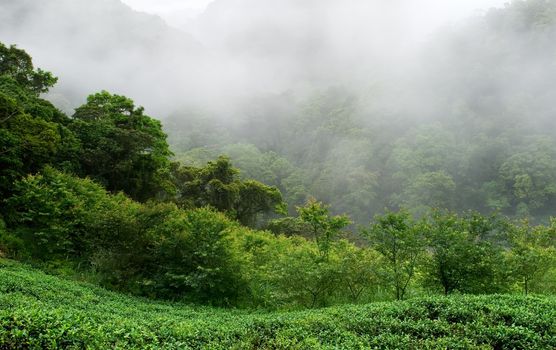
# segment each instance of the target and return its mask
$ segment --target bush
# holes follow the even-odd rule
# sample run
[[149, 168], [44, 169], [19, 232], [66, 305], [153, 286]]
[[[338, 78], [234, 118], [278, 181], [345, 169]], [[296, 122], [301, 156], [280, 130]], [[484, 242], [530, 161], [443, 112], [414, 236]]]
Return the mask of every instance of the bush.
[[377, 282], [376, 276], [378, 259], [377, 254], [371, 250], [361, 249], [344, 240], [332, 242], [327, 257], [323, 257], [317, 243], [302, 237], [276, 236], [268, 232], [255, 231], [237, 226], [231, 233], [234, 256], [242, 270], [243, 279], [248, 283], [250, 296], [247, 305], [273, 309], [282, 308], [290, 309], [311, 308], [346, 302], [358, 302], [369, 299], [372, 295]]
[[118, 196], [111, 196], [99, 185], [87, 179], [80, 179], [47, 167], [40, 174], [28, 176], [14, 184], [15, 194], [7, 200], [7, 222], [14, 236], [24, 242], [25, 253], [35, 259], [44, 261], [56, 259], [74, 261], [84, 261], [99, 242], [108, 239], [108, 231], [98, 231], [95, 222], [106, 215], [126, 199]]
[[251, 312], [194, 307], [178, 303], [157, 302], [111, 293], [97, 287], [67, 281], [41, 273], [16, 263], [0, 260], [0, 346], [4, 349], [56, 349], [60, 348], [115, 349], [365, 349], [373, 348], [448, 349], [554, 349], [556, 345], [556, 300], [551, 297], [495, 296], [471, 296], [420, 298], [404, 302], [382, 303], [296, 312]]
[[190, 300], [222, 305], [228, 305], [236, 303], [239, 296], [244, 288], [239, 271], [232, 258], [228, 236], [230, 229], [236, 226], [222, 214], [208, 208], [203, 208], [183, 212], [176, 210], [160, 225], [155, 228], [157, 237], [153, 245], [153, 258], [158, 268], [154, 271], [153, 282], [158, 288], [157, 294], [167, 297], [179, 298], [184, 296]]

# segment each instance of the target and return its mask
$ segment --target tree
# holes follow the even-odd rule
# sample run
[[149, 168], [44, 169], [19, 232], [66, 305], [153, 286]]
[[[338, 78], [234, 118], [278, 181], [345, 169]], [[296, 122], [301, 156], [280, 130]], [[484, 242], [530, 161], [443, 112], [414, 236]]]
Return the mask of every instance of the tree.
[[244, 225], [254, 226], [259, 214], [266, 213], [274, 210], [282, 211], [283, 204], [281, 194], [277, 188], [268, 186], [254, 180], [240, 181], [239, 176], [239, 170], [235, 168], [227, 157], [219, 157], [216, 161], [208, 162], [206, 166], [201, 168], [180, 166], [176, 165], [173, 171], [174, 182], [178, 190], [176, 201], [182, 208], [195, 208], [210, 206], [226, 214], [233, 219], [237, 220]]
[[500, 226], [505, 224], [495, 217], [485, 217], [476, 213], [472, 213], [464, 217], [451, 213], [445, 213], [436, 210], [428, 217], [426, 222], [423, 226], [423, 230], [427, 239], [428, 250], [430, 254], [429, 268], [425, 272], [425, 281], [433, 287], [440, 286], [445, 295], [458, 291], [464, 293], [490, 293], [504, 291], [504, 278], [500, 274], [500, 267], [503, 263], [502, 250], [493, 242], [500, 242], [503, 238], [498, 236], [498, 231], [506, 228]]
[[413, 178], [403, 194], [403, 205], [411, 210], [415, 214], [423, 215], [433, 207], [448, 208], [452, 207], [453, 199], [455, 193], [456, 185], [451, 176], [442, 171], [438, 172], [430, 172], [421, 174]]
[[285, 212], [285, 206], [282, 202], [282, 197], [280, 191], [275, 187], [267, 186], [257, 181], [250, 180], [242, 182], [239, 191], [239, 199], [235, 209], [237, 220], [244, 225], [249, 226], [255, 226], [258, 213], [265, 213], [274, 210], [277, 212]]
[[39, 92], [44, 92], [56, 81], [49, 73], [41, 71], [35, 72], [30, 56], [24, 51], [13, 47], [8, 48], [0, 43], [0, 195], [6, 197], [11, 194], [13, 182], [30, 173], [35, 173], [47, 164], [60, 169], [73, 170], [78, 167], [77, 154], [80, 148], [79, 142], [75, 136], [67, 127], [70, 119], [47, 101], [39, 97]]
[[[552, 242], [555, 238], [554, 232], [550, 227], [538, 226], [532, 227], [525, 221], [522, 225], [514, 227], [511, 233], [511, 250], [509, 258], [511, 273], [518, 281], [522, 286], [523, 294], [528, 295], [533, 288], [538, 285], [539, 280], [550, 270], [556, 260], [556, 249]], [[553, 227], [554, 221], [551, 222]]]
[[89, 176], [103, 184], [109, 191], [123, 191], [134, 199], [141, 201], [173, 192], [173, 186], [170, 180], [170, 162], [169, 158], [172, 154], [166, 141], [166, 135], [162, 130], [160, 122], [144, 114], [143, 107], [136, 108], [132, 100], [126, 97], [115, 95], [104, 91], [87, 97], [87, 103], [76, 109], [71, 127], [81, 140], [83, 148], [81, 159], [82, 175]]
[[314, 243], [305, 241], [301, 238], [296, 237], [292, 239], [291, 243], [286, 246], [287, 250], [284, 251], [273, 264], [276, 271], [274, 278], [279, 291], [286, 300], [293, 301], [308, 308], [323, 307], [329, 303], [330, 296], [336, 292], [339, 287], [340, 273], [338, 257], [332, 254], [328, 256], [326, 260], [322, 258], [322, 253], [318, 246]]
[[556, 152], [554, 151], [555, 145], [554, 141], [544, 137], [539, 137], [532, 140], [523, 151], [512, 155], [502, 165], [500, 169], [500, 177], [505, 183], [508, 190], [512, 195], [513, 200], [517, 210], [516, 214], [521, 217], [527, 217], [532, 212], [541, 208], [549, 201], [554, 199], [556, 195]]
[[265, 228], [271, 232], [276, 235], [295, 236], [303, 237], [307, 239], [313, 239], [313, 235], [311, 234], [311, 230], [309, 225], [298, 217], [289, 217], [285, 217], [276, 219], [269, 221]]
[[8, 47], [1, 43], [0, 44], [0, 75], [4, 76], [8, 76], [12, 78], [19, 84], [27, 89], [31, 92], [37, 95], [45, 92], [56, 83], [57, 79], [49, 72], [44, 71], [40, 69], [35, 70], [30, 56], [23, 50], [19, 49], [13, 45]]
[[262, 247], [251, 242], [249, 246], [254, 246], [251, 251], [257, 255], [251, 259], [260, 263], [251, 268], [259, 272], [263, 281], [258, 284], [267, 283], [274, 289], [267, 293], [281, 301], [312, 308], [329, 304], [332, 296], [337, 295], [343, 297], [346, 293], [348, 282], [353, 288], [354, 297], [359, 297], [362, 292], [361, 287], [366, 274], [358, 277], [353, 275], [359, 272], [358, 267], [351, 269], [346, 265], [352, 262], [356, 254], [353, 250], [358, 250], [348, 242], [335, 240], [349, 223], [349, 219], [345, 216], [331, 216], [326, 205], [312, 199], [303, 207], [298, 207], [299, 217], [275, 222], [271, 226], [279, 230], [295, 227], [295, 230], [301, 230], [304, 238], [286, 231], [286, 235], [274, 236]]
[[155, 262], [155, 271], [150, 277], [156, 287], [155, 293], [164, 297], [178, 297], [191, 300], [222, 305], [228, 305], [237, 301], [243, 287], [239, 266], [234, 265], [229, 239], [230, 230], [236, 225], [223, 215], [210, 208], [201, 208], [187, 211], [176, 211], [171, 215], [160, 225], [155, 228], [159, 237], [154, 242], [153, 250]]
[[347, 293], [347, 282], [351, 283], [355, 294], [360, 296], [363, 280], [368, 275], [354, 276], [359, 271], [357, 266], [350, 270], [347, 264], [351, 263], [352, 253], [356, 254], [357, 248], [345, 241], [334, 242], [327, 259], [323, 259], [319, 248], [315, 242], [296, 236], [289, 237], [283, 236], [264, 236], [264, 232], [251, 232], [240, 236], [242, 255], [246, 257], [248, 269], [244, 269], [249, 276], [250, 283], [255, 299], [262, 303], [273, 306], [287, 306], [312, 308], [329, 305], [335, 296], [346, 299]]
[[104, 225], [106, 218], [121, 210], [131, 201], [122, 195], [111, 196], [98, 184], [88, 179], [81, 179], [58, 171], [47, 166], [40, 174], [30, 175], [16, 182], [14, 186], [14, 195], [7, 200], [6, 220], [13, 234], [25, 243], [24, 248], [33, 259], [49, 261], [58, 259], [70, 261], [87, 262], [92, 252], [119, 241], [121, 237], [117, 237], [119, 226], [112, 222], [108, 225]]
[[338, 257], [340, 268], [339, 277], [340, 283], [345, 289], [341, 291], [347, 295], [349, 301], [353, 303], [359, 302], [366, 291], [371, 287], [379, 284], [379, 276], [378, 272], [380, 268], [380, 258], [377, 252], [371, 249], [365, 248], [359, 248], [345, 240], [341, 240], [334, 247], [335, 253]]
[[331, 216], [328, 207], [322, 203], [317, 201], [314, 199], [310, 199], [305, 206], [298, 208], [299, 219], [308, 225], [310, 233], [317, 244], [321, 255], [325, 260], [328, 256], [332, 241], [337, 237], [344, 228], [351, 224], [350, 220], [346, 215], [336, 216]]
[[394, 288], [395, 296], [397, 300], [402, 300], [406, 293], [409, 285], [415, 275], [419, 260], [424, 252], [424, 241], [420, 230], [407, 211], [401, 211], [397, 213], [389, 212], [381, 216], [376, 216], [373, 223], [367, 228], [360, 232], [369, 239], [371, 247], [380, 253], [384, 259], [385, 265], [386, 279]]

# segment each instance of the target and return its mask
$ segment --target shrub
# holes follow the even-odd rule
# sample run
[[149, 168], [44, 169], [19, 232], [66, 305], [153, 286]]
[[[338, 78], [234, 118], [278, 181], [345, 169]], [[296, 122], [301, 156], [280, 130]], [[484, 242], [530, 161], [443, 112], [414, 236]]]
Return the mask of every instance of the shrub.
[[15, 183], [15, 194], [7, 200], [7, 222], [15, 237], [23, 242], [26, 253], [34, 258], [42, 261], [59, 259], [66, 260], [83, 261], [99, 240], [106, 240], [107, 232], [99, 232], [93, 223], [115, 208], [124, 199], [118, 196], [112, 197], [99, 185], [87, 179], [80, 179], [47, 167], [40, 173], [36, 175], [30, 175]]

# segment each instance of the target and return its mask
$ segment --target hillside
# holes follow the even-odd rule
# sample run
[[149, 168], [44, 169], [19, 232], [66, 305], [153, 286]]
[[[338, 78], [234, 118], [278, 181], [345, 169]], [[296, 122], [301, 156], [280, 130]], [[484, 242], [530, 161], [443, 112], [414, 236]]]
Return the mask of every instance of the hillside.
[[[348, 213], [357, 224], [367, 224], [372, 217], [387, 209], [407, 208], [420, 217], [431, 208], [447, 208], [461, 213], [470, 209], [484, 213], [498, 212], [511, 217], [547, 223], [556, 206], [556, 163], [553, 102], [556, 92], [552, 83], [556, 74], [553, 58], [556, 51], [556, 2], [540, 0], [515, 1], [449, 28], [440, 29], [402, 62], [391, 60], [385, 66], [370, 64], [365, 52], [392, 52], [392, 50], [369, 50], [340, 38], [347, 48], [337, 49], [336, 45], [310, 37], [279, 41], [292, 44], [283, 47], [268, 38], [257, 40], [227, 40], [232, 43], [244, 43], [248, 47], [236, 49], [274, 57], [283, 55], [275, 47], [291, 55], [300, 52], [296, 47], [312, 47], [314, 55], [298, 54], [306, 60], [291, 58], [302, 72], [315, 71], [320, 78], [336, 73], [335, 64], [350, 72], [367, 71], [356, 75], [362, 85], [337, 79], [335, 85], [318, 87], [306, 96], [293, 90], [287, 93], [246, 100], [232, 118], [228, 110], [210, 115], [184, 110], [165, 122], [171, 147], [181, 160], [189, 164], [203, 163], [221, 154], [227, 154], [247, 178], [253, 178], [278, 187], [291, 207], [302, 205], [309, 195], [332, 205], [334, 213]], [[253, 22], [280, 28], [279, 34], [288, 33], [289, 27], [280, 23], [280, 18], [261, 7], [249, 12]], [[206, 10], [205, 17], [249, 18], [223, 0]], [[258, 31], [247, 25], [246, 31], [226, 31], [231, 36], [252, 38], [255, 33], [275, 33], [270, 29]], [[367, 35], [359, 42], [372, 43], [373, 33], [392, 33], [388, 25], [379, 30], [355, 31]], [[348, 61], [350, 50], [357, 50], [356, 63]], [[342, 79], [351, 75], [339, 69]], [[290, 12], [278, 11], [287, 19]], [[322, 24], [322, 29], [336, 26]], [[321, 35], [331, 40], [337, 36]], [[339, 57], [328, 55], [329, 50]]]
[[[203, 46], [189, 35], [170, 27], [159, 17], [135, 11], [118, 0], [87, 1], [79, 0], [55, 0], [47, 1], [25, 0], [0, 2], [0, 41], [27, 48], [44, 68], [57, 72], [61, 80], [51, 96], [52, 101], [70, 111], [81, 103], [89, 92], [94, 90], [107, 89], [152, 102], [151, 109], [159, 111], [172, 100], [175, 104], [176, 85], [188, 90], [193, 87], [186, 82], [191, 79], [200, 80], [195, 74], [198, 69], [199, 57], [204, 55]], [[176, 72], [177, 65], [182, 67]]]
[[0, 260], [0, 342], [2, 349], [105, 348], [180, 349], [296, 349], [420, 348], [495, 349], [547, 349], [556, 347], [556, 298], [497, 296], [437, 298], [424, 298], [395, 303], [382, 303], [298, 312], [271, 313], [213, 309], [208, 307], [192, 307], [185, 304], [149, 301], [109, 292], [99, 288], [50, 276], [24, 265], [8, 260]]

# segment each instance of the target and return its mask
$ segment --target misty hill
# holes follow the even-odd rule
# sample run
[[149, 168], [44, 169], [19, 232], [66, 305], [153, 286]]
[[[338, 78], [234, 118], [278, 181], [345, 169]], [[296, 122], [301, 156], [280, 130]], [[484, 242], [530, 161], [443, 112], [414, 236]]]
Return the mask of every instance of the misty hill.
[[409, 21], [411, 8], [406, 1], [384, 4], [374, 1], [353, 1], [347, 6], [334, 1], [218, 0], [211, 4], [193, 27], [196, 37], [209, 47], [218, 49], [236, 59], [261, 65], [250, 68], [252, 73], [259, 73], [256, 79], [265, 79], [269, 74], [289, 76], [293, 80], [281, 92], [295, 89], [295, 81], [310, 80], [315, 88], [342, 85], [360, 95], [367, 89], [378, 87], [380, 95], [363, 95], [366, 104], [379, 105], [404, 114], [405, 119], [439, 119], [453, 113], [454, 105], [465, 103], [478, 110], [480, 114], [514, 114], [512, 121], [527, 119], [516, 116], [517, 111], [508, 111], [518, 104], [530, 104], [538, 109], [518, 112], [545, 116], [543, 121], [548, 122], [553, 91], [550, 81], [556, 70], [551, 62], [556, 45], [554, 40], [554, 2], [545, 0], [517, 1], [507, 8], [490, 10], [485, 16], [474, 17], [457, 24], [438, 29], [429, 36], [416, 39], [411, 33], [421, 30], [418, 25]]
[[[554, 109], [550, 101], [554, 100], [556, 89], [550, 82], [556, 77], [556, 69], [553, 63], [553, 56], [556, 51], [556, 15], [556, 5], [554, 1], [534, 0], [525, 2], [517, 1], [505, 9], [491, 10], [486, 16], [476, 18], [447, 33], [441, 33], [436, 36], [436, 41], [426, 47], [429, 51], [425, 56], [427, 64], [423, 66], [424, 73], [421, 84], [430, 88], [437, 97], [441, 97], [441, 105], [451, 107], [466, 104], [473, 112], [498, 122], [514, 122], [524, 126], [535, 127], [542, 132], [546, 126], [552, 125]], [[440, 113], [450, 113], [450, 110], [443, 109]], [[499, 131], [505, 129], [498, 124]]]
[[[127, 94], [142, 100], [152, 99], [154, 110], [162, 107], [174, 92], [169, 86], [186, 85], [185, 81], [190, 78], [195, 68], [191, 61], [203, 54], [203, 47], [190, 36], [168, 26], [158, 17], [134, 11], [119, 0], [88, 1], [84, 0], [23, 0], [23, 1], [0, 1], [0, 40], [9, 44], [15, 44], [28, 49], [38, 63], [46, 69], [58, 72], [61, 79], [56, 90], [73, 107], [82, 102], [88, 93], [104, 89]], [[176, 71], [177, 65], [190, 67]], [[190, 73], [185, 77], [181, 73]]]
[[[553, 214], [556, 203], [556, 137], [554, 133], [554, 109], [556, 66], [552, 63], [556, 47], [555, 2], [539, 0], [516, 1], [502, 9], [494, 9], [456, 25], [438, 30], [424, 43], [408, 51], [402, 59], [392, 60], [386, 65], [371, 65], [363, 51], [357, 64], [344, 65], [343, 70], [315, 68], [326, 76], [340, 74], [341, 78], [332, 83], [315, 83], [309, 93], [292, 92], [265, 96], [240, 102], [232, 123], [216, 114], [204, 120], [193, 134], [178, 126], [186, 120], [199, 124], [191, 114], [177, 113], [170, 135], [176, 151], [185, 152], [182, 159], [205, 159], [221, 152], [228, 153], [246, 174], [278, 186], [291, 203], [301, 204], [306, 196], [314, 196], [332, 204], [337, 211], [351, 213], [360, 223], [386, 208], [408, 207], [420, 212], [431, 207], [447, 207], [457, 210], [476, 209], [486, 213], [495, 210], [522, 217], [530, 215], [544, 219]], [[280, 11], [264, 11], [256, 8], [246, 16], [262, 26], [288, 31], [281, 21]], [[227, 10], [220, 8], [232, 3], [221, 0], [208, 9], [205, 16], [219, 18], [230, 12], [230, 23], [241, 14], [230, 6]], [[261, 172], [274, 152], [288, 165], [270, 174]], [[229, 31], [231, 38], [247, 37], [256, 31], [240, 26], [237, 32]], [[249, 52], [249, 44], [259, 47], [256, 40], [245, 40], [247, 46], [233, 46], [234, 51]], [[255, 55], [273, 55], [275, 51], [262, 46]], [[311, 38], [306, 37], [293, 41], [301, 46]], [[326, 55], [321, 55], [313, 68], [326, 61]], [[352, 67], [359, 75], [341, 74]], [[245, 143], [255, 145], [247, 154]], [[304, 7], [298, 6], [296, 12], [303, 14]], [[275, 42], [262, 40], [268, 45], [279, 45]], [[295, 56], [286, 44], [285, 52]], [[351, 47], [352, 52], [367, 45]], [[217, 135], [202, 130], [220, 131]], [[340, 50], [331, 50], [339, 55], [345, 54]]]

